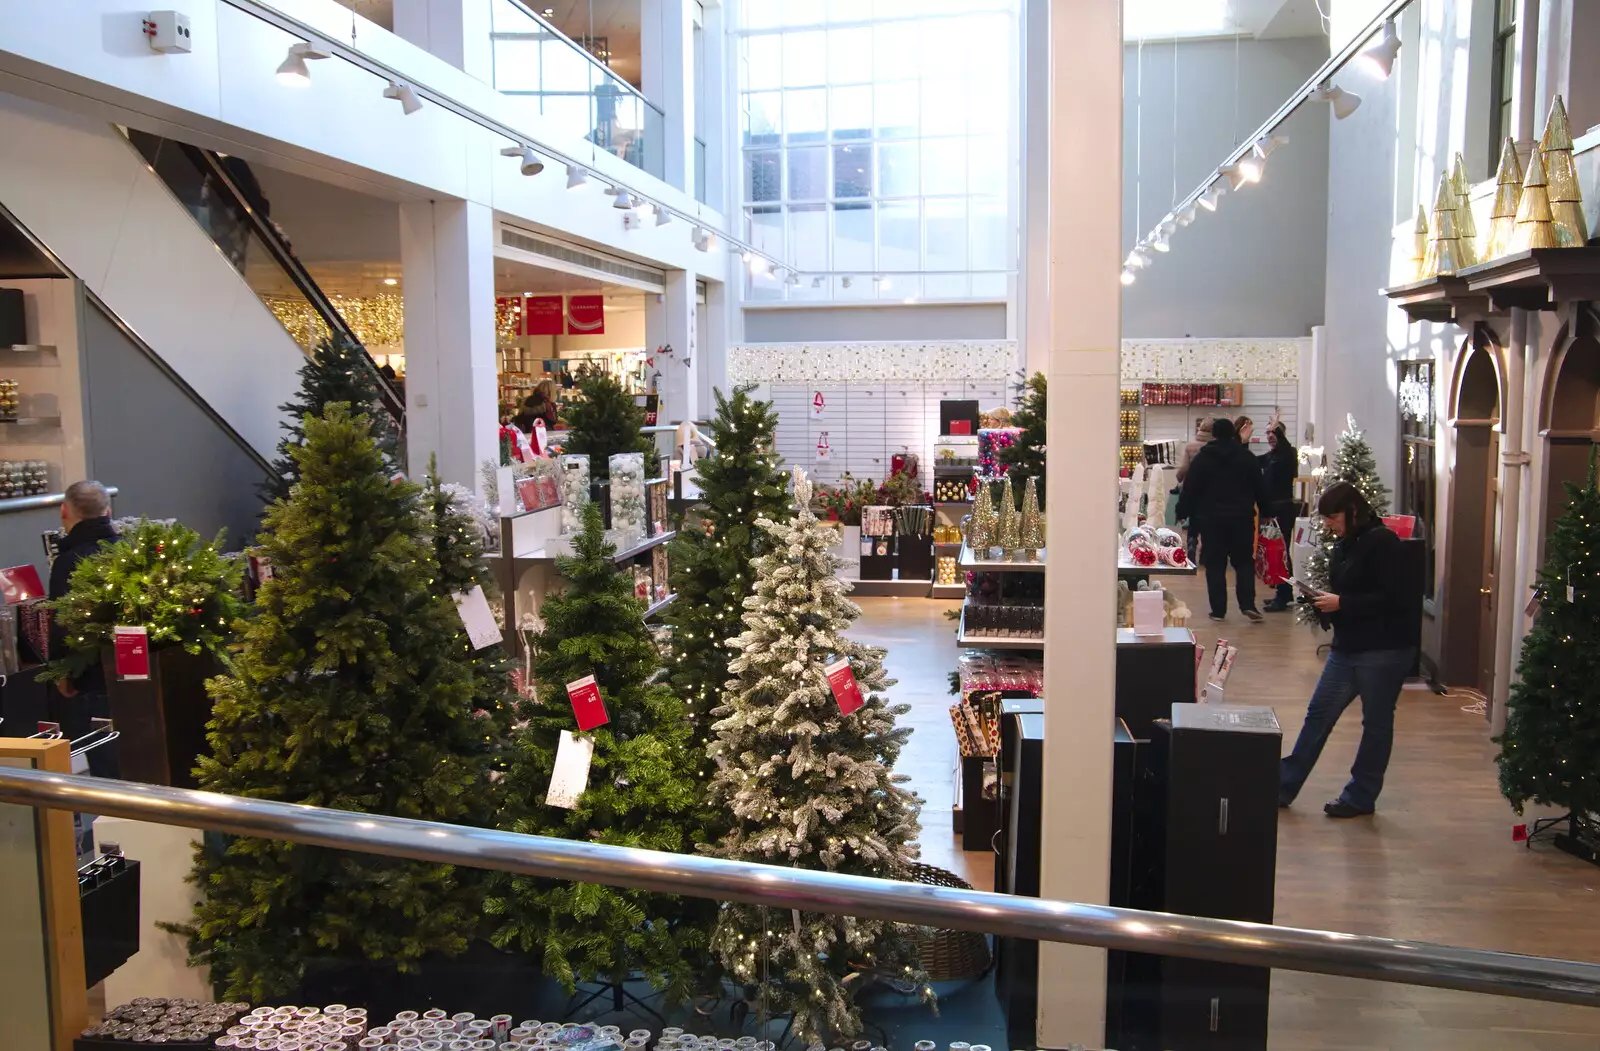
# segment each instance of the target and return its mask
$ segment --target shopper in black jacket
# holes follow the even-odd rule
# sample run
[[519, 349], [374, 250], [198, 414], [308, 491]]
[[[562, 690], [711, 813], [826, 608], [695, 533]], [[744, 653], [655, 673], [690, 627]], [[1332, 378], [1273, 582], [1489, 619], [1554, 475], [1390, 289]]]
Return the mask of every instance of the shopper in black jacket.
[[[1268, 429], [1269, 451], [1260, 458], [1266, 514], [1276, 523], [1284, 540], [1285, 560], [1289, 561], [1289, 547], [1293, 531], [1297, 507], [1294, 495], [1294, 483], [1298, 473], [1298, 453], [1287, 438], [1284, 426], [1281, 422]], [[1285, 582], [1277, 586], [1276, 597], [1262, 607], [1265, 612], [1281, 612], [1289, 609], [1293, 601], [1293, 587]], [[1288, 571], [1293, 572], [1292, 561]]]
[[1279, 804], [1288, 807], [1301, 789], [1339, 717], [1356, 696], [1361, 696], [1363, 731], [1349, 781], [1338, 798], [1323, 806], [1329, 817], [1346, 818], [1372, 813], [1383, 783], [1392, 748], [1395, 708], [1399, 694], [1416, 656], [1415, 646], [1410, 643], [1400, 539], [1377, 519], [1369, 503], [1352, 483], [1338, 482], [1322, 493], [1317, 510], [1337, 539], [1329, 563], [1329, 588], [1311, 598], [1325, 627], [1333, 628], [1331, 651], [1309, 703], [1306, 719], [1291, 754], [1281, 762]]
[[1212, 441], [1199, 449], [1185, 477], [1178, 502], [1177, 517], [1197, 523], [1201, 541], [1200, 562], [1205, 568], [1211, 620], [1224, 620], [1227, 611], [1226, 568], [1231, 561], [1235, 574], [1235, 591], [1240, 611], [1255, 623], [1263, 619], [1256, 607], [1254, 568], [1255, 513], [1262, 500], [1261, 470], [1257, 459], [1239, 442], [1232, 421], [1220, 417], [1212, 425]]

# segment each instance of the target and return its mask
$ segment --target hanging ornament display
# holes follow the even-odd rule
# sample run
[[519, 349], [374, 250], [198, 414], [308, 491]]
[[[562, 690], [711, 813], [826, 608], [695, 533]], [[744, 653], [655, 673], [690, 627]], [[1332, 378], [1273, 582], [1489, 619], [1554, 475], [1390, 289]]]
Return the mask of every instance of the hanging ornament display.
[[1588, 231], [1582, 205], [1581, 192], [1573, 158], [1573, 142], [1562, 95], [1556, 94], [1539, 146], [1546, 173], [1547, 191], [1557, 243], [1559, 247], [1582, 247], [1588, 243]]
[[1451, 182], [1456, 198], [1456, 221], [1458, 238], [1456, 248], [1458, 268], [1470, 267], [1481, 261], [1478, 251], [1477, 230], [1469, 196], [1471, 185], [1467, 177], [1463, 155], [1458, 151], [1455, 156]]
[[1496, 176], [1496, 189], [1489, 227], [1482, 254], [1484, 260], [1493, 259], [1511, 252], [1515, 237], [1515, 229], [1523, 171], [1514, 141], [1508, 137], [1504, 140]]
[[1451, 275], [1461, 268], [1458, 251], [1459, 233], [1456, 221], [1457, 200], [1451, 175], [1447, 173], [1442, 175], [1434, 206], [1432, 228], [1433, 237], [1424, 264], [1424, 277]]
[[1517, 215], [1513, 251], [1559, 247], [1559, 242], [1555, 230], [1551, 206], [1548, 196], [1548, 182], [1541, 149], [1536, 147], [1531, 154], [1524, 177]]

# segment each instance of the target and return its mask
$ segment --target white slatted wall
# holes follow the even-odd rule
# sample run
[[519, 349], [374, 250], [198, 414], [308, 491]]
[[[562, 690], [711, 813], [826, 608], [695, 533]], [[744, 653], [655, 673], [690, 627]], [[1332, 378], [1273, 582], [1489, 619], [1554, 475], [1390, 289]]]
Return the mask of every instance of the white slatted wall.
[[[835, 485], [847, 470], [854, 478], [882, 482], [888, 474], [891, 457], [905, 450], [919, 455], [925, 475], [933, 460], [942, 400], [978, 400], [981, 412], [1013, 404], [1007, 383], [999, 380], [979, 381], [900, 381], [888, 383], [797, 384], [779, 383], [761, 385], [758, 393], [772, 400], [779, 416], [776, 438], [778, 451], [788, 465], [802, 465], [816, 480]], [[825, 434], [829, 454], [819, 455], [818, 447]], [[824, 400], [820, 413], [812, 405], [819, 392]]]
[[[1268, 422], [1275, 414], [1282, 420], [1291, 439], [1300, 433], [1300, 422], [1297, 417], [1298, 385], [1296, 380], [1287, 379], [1274, 382], [1244, 382], [1243, 387], [1244, 404], [1240, 406], [1142, 406], [1142, 441], [1154, 442], [1170, 440], [1188, 441], [1193, 435], [1196, 422], [1202, 418], [1226, 415], [1231, 418], [1246, 414], [1256, 423], [1252, 448], [1258, 452], [1266, 451], [1266, 431]], [[1124, 379], [1123, 388], [1137, 388], [1141, 383], [1162, 381]]]

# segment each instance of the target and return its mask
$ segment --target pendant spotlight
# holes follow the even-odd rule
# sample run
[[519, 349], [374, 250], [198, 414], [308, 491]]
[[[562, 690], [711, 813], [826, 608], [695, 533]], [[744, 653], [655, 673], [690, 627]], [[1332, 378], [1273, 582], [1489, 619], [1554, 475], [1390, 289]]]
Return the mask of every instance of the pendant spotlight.
[[697, 226], [693, 233], [693, 243], [695, 248], [702, 252], [707, 252], [714, 245], [716, 238], [712, 232], [702, 227]]
[[625, 189], [619, 188], [616, 193], [613, 208], [621, 210], [630, 210], [634, 208], [634, 201], [629, 191]]
[[1360, 59], [1384, 78], [1389, 78], [1401, 45], [1393, 18], [1384, 22], [1377, 41], [1361, 52]]
[[284, 61], [277, 69], [276, 76], [279, 83], [285, 86], [302, 88], [310, 86], [310, 75], [306, 60], [328, 59], [332, 53], [321, 46], [302, 40], [290, 46]]
[[568, 190], [572, 190], [585, 186], [588, 181], [587, 173], [581, 168], [575, 165], [569, 165], [566, 185]]
[[1198, 201], [1191, 201], [1187, 206], [1180, 211], [1176, 217], [1177, 224], [1181, 227], [1186, 227], [1192, 224], [1197, 217], [1197, 213]]
[[822, 288], [824, 279], [820, 276], [816, 276], [812, 278], [811, 287], [814, 289], [818, 289]]
[[1362, 101], [1361, 96], [1345, 90], [1329, 81], [1325, 81], [1311, 95], [1312, 100], [1331, 104], [1335, 118], [1342, 121], [1358, 109]]
[[1210, 211], [1216, 211], [1224, 190], [1221, 180], [1211, 184], [1201, 195], [1198, 200], [1199, 205]]
[[1137, 280], [1137, 276], [1134, 270], [1124, 267], [1121, 272], [1120, 277], [1120, 283], [1124, 286], [1132, 285]]
[[530, 146], [509, 146], [501, 150], [501, 156], [520, 158], [520, 171], [525, 176], [537, 175], [544, 170], [545, 166]]
[[841, 278], [841, 287], [848, 290], [852, 285], [852, 277], [847, 275]]
[[404, 115], [410, 115], [422, 109], [422, 102], [411, 85], [403, 81], [391, 80], [383, 93], [384, 98], [400, 101]]
[[655, 206], [655, 226], [660, 227], [669, 224], [672, 220], [672, 214], [659, 204]]

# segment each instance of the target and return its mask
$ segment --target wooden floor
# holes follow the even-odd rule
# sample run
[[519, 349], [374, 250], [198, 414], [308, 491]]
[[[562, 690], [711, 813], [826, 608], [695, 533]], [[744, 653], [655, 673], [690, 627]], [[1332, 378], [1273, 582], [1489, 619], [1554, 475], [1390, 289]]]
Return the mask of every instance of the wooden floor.
[[[1511, 840], [1512, 825], [1521, 821], [1498, 794], [1489, 730], [1483, 718], [1460, 710], [1467, 699], [1408, 689], [1401, 697], [1394, 755], [1376, 816], [1350, 821], [1329, 820], [1320, 809], [1342, 787], [1360, 735], [1359, 705], [1346, 712], [1295, 808], [1282, 812], [1279, 828], [1276, 917], [1279, 924], [1600, 962], [1600, 869], [1548, 848], [1529, 850]], [[1273, 978], [1271, 1051], [1592, 1051], [1600, 1046], [1600, 1010], [1279, 971]], [[948, 675], [956, 659], [953, 625], [942, 613], [959, 604], [912, 598], [862, 598], [865, 614], [851, 634], [887, 649], [894, 699], [911, 704], [914, 733], [898, 765], [925, 800], [923, 858], [989, 889], [992, 867], [988, 855], [964, 854], [949, 824], [957, 749], [948, 718]], [[1253, 626], [1235, 614], [1220, 626], [1203, 619], [1195, 634], [1209, 647], [1219, 632], [1241, 649], [1227, 688], [1230, 702], [1274, 707], [1290, 746], [1321, 667], [1313, 634], [1284, 613]], [[1205, 609], [1202, 584], [1181, 580], [1176, 586], [1193, 610]]]

